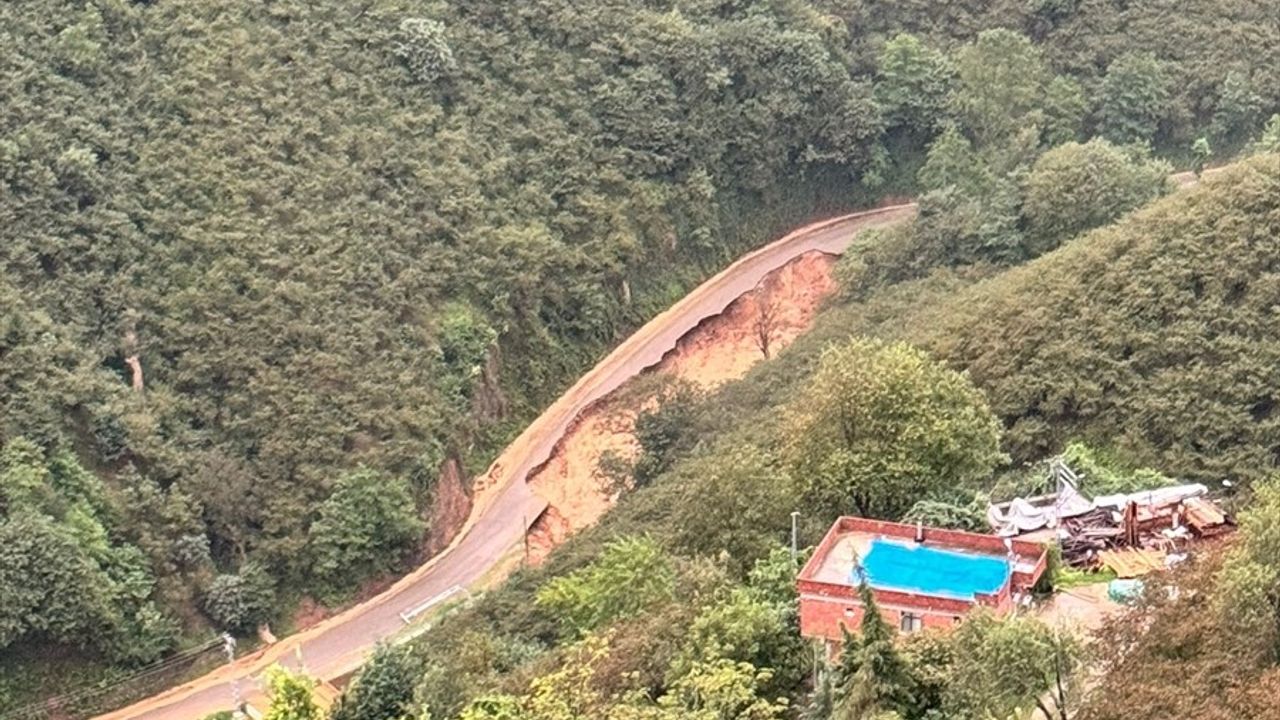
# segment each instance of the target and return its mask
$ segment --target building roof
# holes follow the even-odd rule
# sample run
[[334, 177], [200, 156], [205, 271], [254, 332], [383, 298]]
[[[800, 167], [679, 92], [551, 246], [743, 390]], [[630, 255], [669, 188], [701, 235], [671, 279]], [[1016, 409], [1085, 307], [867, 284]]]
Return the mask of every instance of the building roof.
[[882, 592], [892, 594], [895, 600], [932, 599], [946, 605], [999, 604], [1014, 590], [1033, 585], [1046, 565], [1045, 548], [1040, 544], [994, 536], [842, 516], [836, 521], [797, 578], [802, 594], [806, 592], [852, 598], [863, 579], [879, 596]]

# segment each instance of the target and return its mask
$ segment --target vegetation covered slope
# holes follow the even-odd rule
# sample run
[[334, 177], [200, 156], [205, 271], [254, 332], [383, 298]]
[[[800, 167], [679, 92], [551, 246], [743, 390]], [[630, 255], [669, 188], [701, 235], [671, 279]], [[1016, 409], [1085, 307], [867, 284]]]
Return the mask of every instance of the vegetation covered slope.
[[1080, 434], [1117, 447], [1136, 460], [1188, 478], [1209, 482], [1260, 479], [1280, 464], [1275, 388], [1280, 385], [1280, 348], [1272, 318], [1280, 297], [1280, 158], [1270, 154], [1205, 181], [1204, 186], [1142, 212], [1125, 222], [1096, 232], [1054, 254], [992, 280], [923, 317], [913, 337], [952, 366], [966, 370], [1010, 430], [1005, 441], [1018, 458], [1030, 459], [1055, 450], [1067, 438]]
[[[553, 554], [545, 568], [520, 572], [511, 583], [444, 621], [415, 651], [383, 652], [367, 672], [381, 678], [403, 669], [398, 684], [355, 684], [335, 717], [366, 720], [394, 715], [367, 710], [373, 698], [393, 699], [398, 713], [430, 707], [433, 715], [470, 720], [511, 717], [751, 717], [860, 718], [1009, 717], [1064, 681], [1068, 705], [1093, 717], [1167, 717], [1171, 707], [1215, 718], [1254, 718], [1272, 702], [1276, 673], [1276, 554], [1271, 550], [1276, 503], [1271, 433], [1247, 412], [1250, 392], [1230, 389], [1274, 351], [1265, 318], [1275, 304], [1265, 284], [1226, 305], [1212, 292], [1193, 293], [1196, 266], [1266, 278], [1280, 215], [1280, 155], [1250, 159], [1195, 189], [1181, 192], [1018, 268], [940, 266], [926, 277], [878, 287], [869, 297], [827, 310], [817, 330], [709, 399], [655, 411], [673, 424], [657, 451], [665, 471], [625, 496], [618, 508]], [[1240, 546], [1222, 562], [1209, 553], [1188, 575], [1172, 577], [1183, 593], [1171, 599], [1160, 582], [1132, 617], [1115, 625], [1101, 647], [1112, 671], [1087, 693], [1065, 676], [1081, 656], [1072, 642], [1027, 619], [1005, 625], [979, 614], [948, 636], [925, 634], [892, 649], [885, 628], [863, 627], [851, 642], [856, 651], [841, 666], [816, 668], [809, 648], [795, 644], [793, 566], [782, 549], [792, 509], [801, 512], [802, 541], [815, 542], [832, 517], [866, 493], [881, 503], [872, 514], [902, 517], [901, 477], [916, 478], [914, 496], [954, 505], [990, 487], [995, 447], [977, 438], [990, 431], [993, 413], [1005, 419], [1007, 447], [1022, 459], [1042, 453], [1027, 437], [1057, 452], [1065, 438], [1086, 436], [1123, 468], [1156, 457], [1176, 477], [1253, 479], [1259, 499], [1244, 517]], [[1122, 377], [1087, 416], [1049, 415], [1039, 435], [1022, 427], [1040, 395], [1019, 395], [1017, 388], [1041, 388], [1047, 397], [1069, 396], [1114, 365]], [[1236, 441], [1193, 446], [1171, 431], [1186, 418], [1153, 418], [1142, 409], [1160, 406], [1224, 419], [1239, 410]], [[897, 409], [856, 423], [860, 432], [837, 439], [804, 431], [818, 415], [834, 425], [889, 398]], [[1178, 367], [1216, 365], [1219, 378], [1124, 362], [1162, 344], [1180, 348]], [[1190, 335], [1177, 314], [1212, 317], [1218, 331]], [[934, 356], [884, 341], [849, 337], [910, 338]], [[1192, 672], [1176, 702], [1168, 701], [1168, 681]], [[948, 458], [950, 440], [964, 438], [968, 455]], [[1096, 358], [1089, 372], [1072, 370], [1083, 358]], [[948, 470], [982, 468], [951, 478]]]
[[[935, 218], [962, 218], [931, 229], [948, 265], [1022, 262], [1070, 236], [1023, 213], [1023, 176], [1046, 148], [1096, 135], [1178, 157], [1201, 135], [1225, 150], [1241, 145], [1280, 104], [1273, 67], [1280, 32], [1266, 3], [947, 3], [865, 3], [854, 0], [437, 2], [25, 0], [0, 5], [0, 89], [7, 101], [0, 128], [0, 395], [4, 523], [38, 523], [60, 541], [14, 549], [14, 567], [46, 563], [105, 580], [57, 613], [33, 611], [65, 585], [55, 576], [7, 607], [5, 643], [65, 640], [124, 663], [145, 662], [206, 623], [246, 631], [298, 592], [341, 596], [370, 574], [398, 568], [419, 546], [422, 513], [442, 461], [455, 457], [472, 470], [606, 346], [739, 251], [802, 218], [913, 188], [917, 166]], [[1146, 160], [1123, 210], [1154, 195]], [[60, 480], [86, 471], [103, 481], [88, 495]]]

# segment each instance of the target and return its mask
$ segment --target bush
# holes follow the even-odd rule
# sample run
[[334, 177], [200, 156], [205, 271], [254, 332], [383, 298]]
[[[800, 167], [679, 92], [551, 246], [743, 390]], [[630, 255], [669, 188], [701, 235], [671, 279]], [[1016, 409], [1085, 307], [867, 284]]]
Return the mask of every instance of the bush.
[[631, 616], [658, 601], [671, 598], [674, 588], [674, 572], [668, 559], [658, 545], [649, 538], [623, 538], [609, 543], [597, 560], [587, 567], [570, 574], [552, 579], [537, 591], [536, 604], [559, 618], [570, 634], [582, 634], [599, 627], [610, 621]]
[[1022, 213], [1029, 230], [1030, 255], [1035, 256], [1053, 249], [1063, 242], [1085, 231], [1110, 223], [1124, 214], [1153, 200], [1172, 189], [1168, 178], [1171, 168], [1167, 163], [1151, 159], [1144, 151], [1131, 148], [1120, 148], [1100, 138], [1086, 143], [1068, 143], [1048, 151], [1035, 162], [1026, 180]]
[[228, 631], [241, 632], [251, 629], [270, 618], [275, 604], [275, 592], [270, 578], [262, 568], [254, 562], [244, 566], [239, 573], [218, 575], [211, 582], [205, 593], [203, 605], [205, 611], [214, 622]]
[[310, 549], [316, 574], [335, 590], [345, 589], [374, 574], [392, 570], [423, 535], [424, 524], [418, 516], [406, 480], [362, 467], [339, 478], [331, 495], [320, 507], [319, 516], [310, 529]]
[[414, 78], [426, 84], [432, 84], [455, 69], [456, 63], [451, 49], [447, 41], [445, 25], [438, 21], [421, 18], [407, 18], [400, 23], [398, 36], [394, 46], [394, 52], [405, 64]]

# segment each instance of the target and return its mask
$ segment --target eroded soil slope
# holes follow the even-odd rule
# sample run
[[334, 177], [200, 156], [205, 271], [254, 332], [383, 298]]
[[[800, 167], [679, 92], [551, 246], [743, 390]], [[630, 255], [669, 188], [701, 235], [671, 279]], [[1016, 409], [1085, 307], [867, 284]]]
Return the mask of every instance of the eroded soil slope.
[[[743, 377], [752, 366], [766, 358], [762, 346], [766, 346], [770, 355], [786, 347], [811, 326], [822, 301], [836, 288], [831, 274], [836, 256], [814, 251], [801, 256], [766, 276], [754, 290], [736, 299], [720, 314], [708, 319], [680, 339], [675, 346], [650, 372], [662, 373], [707, 388]], [[635, 392], [639, 376], [590, 407], [579, 416], [556, 447], [549, 461], [529, 475], [530, 486], [551, 504], [529, 533], [529, 561], [537, 563], [573, 532], [595, 523], [618, 498], [598, 478], [597, 468], [601, 457], [608, 452], [628, 461], [640, 450], [633, 431], [637, 414], [657, 402], [656, 392]]]

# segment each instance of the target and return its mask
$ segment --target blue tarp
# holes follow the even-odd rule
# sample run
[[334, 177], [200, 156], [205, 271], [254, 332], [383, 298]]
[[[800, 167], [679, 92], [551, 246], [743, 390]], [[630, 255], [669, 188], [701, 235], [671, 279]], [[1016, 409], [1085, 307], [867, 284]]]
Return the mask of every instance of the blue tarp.
[[[998, 591], [1005, 583], [1010, 573], [1009, 561], [1002, 557], [946, 550], [913, 543], [878, 538], [872, 541], [870, 549], [860, 563], [871, 587], [972, 601], [977, 593], [989, 594]], [[857, 584], [860, 579], [856, 568], [852, 581]]]

